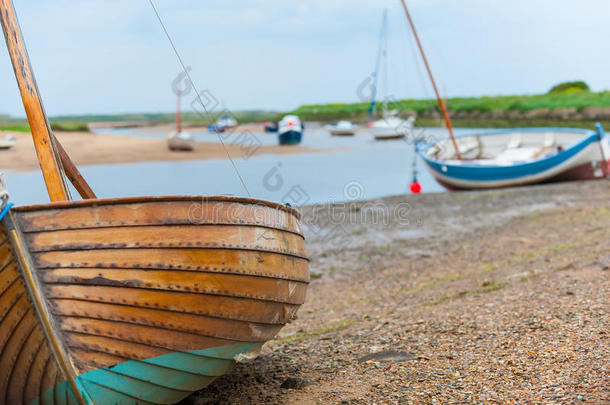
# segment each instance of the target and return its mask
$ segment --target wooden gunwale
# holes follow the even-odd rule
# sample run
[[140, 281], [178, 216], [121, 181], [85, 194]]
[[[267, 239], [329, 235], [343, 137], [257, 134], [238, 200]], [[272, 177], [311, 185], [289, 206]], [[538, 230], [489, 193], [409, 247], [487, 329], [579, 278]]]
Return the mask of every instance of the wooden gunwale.
[[225, 202], [242, 203], [248, 205], [258, 205], [272, 208], [289, 213], [300, 220], [302, 215], [295, 209], [281, 204], [259, 199], [236, 197], [219, 195], [211, 196], [201, 196], [164, 196], [126, 197], [116, 198], [94, 199], [75, 201], [61, 201], [42, 204], [35, 204], [16, 207], [12, 207], [12, 211], [19, 212], [26, 212], [57, 209], [99, 206], [153, 202]]
[[15, 224], [15, 217], [13, 212], [10, 212], [5, 219], [8, 225], [8, 236], [15, 251], [15, 254], [20, 264], [23, 277], [29, 294], [48, 342], [50, 343], [53, 353], [62, 371], [75, 394], [78, 402], [82, 405], [87, 404], [76, 384], [75, 380], [76, 374], [76, 369], [69, 357], [57, 335], [57, 330], [54, 325], [49, 309], [46, 305], [40, 292], [41, 287], [36, 280], [33, 274], [33, 268], [31, 259], [27, 254], [27, 249], [24, 245], [23, 238]]

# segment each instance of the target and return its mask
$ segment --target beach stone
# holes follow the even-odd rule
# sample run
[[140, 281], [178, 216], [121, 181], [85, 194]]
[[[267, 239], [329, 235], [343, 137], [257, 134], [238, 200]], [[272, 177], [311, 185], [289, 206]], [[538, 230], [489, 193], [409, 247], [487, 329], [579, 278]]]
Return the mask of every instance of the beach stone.
[[372, 360], [376, 362], [388, 362], [390, 361], [399, 362], [411, 359], [416, 356], [410, 353], [391, 350], [387, 351], [382, 351], [370, 354], [362, 357], [357, 360], [362, 363]]
[[281, 385], [280, 388], [293, 389], [299, 389], [307, 386], [313, 384], [309, 381], [301, 378], [295, 377], [287, 377]]

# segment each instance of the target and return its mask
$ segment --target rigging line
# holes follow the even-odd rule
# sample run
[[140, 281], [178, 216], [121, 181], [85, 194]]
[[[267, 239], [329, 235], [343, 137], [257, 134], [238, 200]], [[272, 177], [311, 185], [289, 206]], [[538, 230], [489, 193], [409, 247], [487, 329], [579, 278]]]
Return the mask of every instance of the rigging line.
[[[211, 115], [203, 102], [199, 92], [192, 79], [190, 74], [169, 33], [153, 1], [154, 0], [149, 0], [149, 2], [174, 52], [188, 79], [193, 86], [199, 102], [202, 106], [206, 114], [208, 119], [211, 119]], [[227, 156], [233, 167], [235, 172], [248, 196], [251, 197], [249, 190], [245, 182], [229, 152], [224, 141], [220, 135], [219, 131], [215, 127], [214, 131], [217, 135]]]

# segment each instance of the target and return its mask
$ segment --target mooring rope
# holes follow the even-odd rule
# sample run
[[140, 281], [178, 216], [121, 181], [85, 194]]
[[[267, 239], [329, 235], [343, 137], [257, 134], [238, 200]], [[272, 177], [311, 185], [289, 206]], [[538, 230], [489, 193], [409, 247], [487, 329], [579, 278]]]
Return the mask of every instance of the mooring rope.
[[[199, 102], [202, 106], [209, 120], [211, 121], [211, 115], [203, 102], [200, 94], [191, 77], [189, 72], [168, 31], [153, 1], [154, 0], [148, 0], [171, 46], [184, 72], [195, 91]], [[251, 196], [249, 190], [228, 149], [217, 128], [214, 128], [214, 132], [216, 133], [225, 153], [230, 161], [245, 191], [250, 198]]]

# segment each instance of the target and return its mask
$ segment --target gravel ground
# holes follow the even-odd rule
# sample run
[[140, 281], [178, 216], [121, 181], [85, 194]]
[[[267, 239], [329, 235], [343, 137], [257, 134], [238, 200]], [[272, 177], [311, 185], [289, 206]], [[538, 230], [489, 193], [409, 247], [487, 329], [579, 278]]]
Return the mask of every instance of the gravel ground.
[[[285, 328], [277, 339], [266, 345], [259, 359], [238, 366], [235, 371], [183, 402], [187, 404], [312, 403], [362, 404], [377, 403], [610, 403], [609, 343], [610, 253], [610, 181], [597, 181], [484, 192], [395, 197], [372, 202], [330, 207], [307, 207], [304, 211], [314, 278], [298, 320]], [[372, 205], [382, 217], [362, 216]]]

